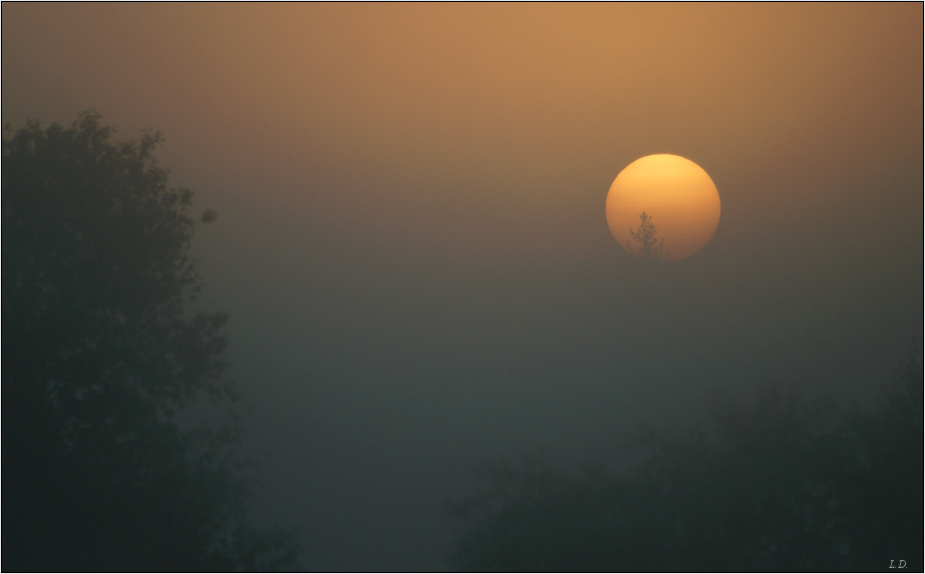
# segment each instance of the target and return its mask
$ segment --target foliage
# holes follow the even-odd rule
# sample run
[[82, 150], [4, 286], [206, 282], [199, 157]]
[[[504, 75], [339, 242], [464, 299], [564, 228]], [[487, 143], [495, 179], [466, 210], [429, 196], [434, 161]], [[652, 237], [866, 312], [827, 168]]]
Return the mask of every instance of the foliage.
[[[4, 570], [225, 570], [281, 567], [295, 559], [296, 547], [286, 533], [257, 531], [246, 522], [247, 485], [239, 477], [238, 443], [240, 427], [232, 406], [236, 398], [233, 383], [223, 376], [224, 314], [190, 313], [188, 307], [202, 287], [188, 249], [197, 224], [189, 215], [192, 192], [168, 186], [168, 175], [152, 157], [161, 135], [148, 133], [138, 141], [113, 143], [113, 130], [100, 124], [99, 115], [88, 111], [71, 126], [30, 124], [3, 141], [2, 164], [3, 525]], [[182, 431], [175, 420], [178, 412], [206, 398], [228, 416], [221, 426]], [[210, 211], [201, 220], [215, 219]]]
[[630, 233], [633, 239], [639, 243], [638, 249], [634, 249], [631, 245], [627, 244], [630, 252], [635, 253], [645, 260], [650, 261], [664, 261], [668, 254], [664, 250], [664, 239], [657, 238], [657, 232], [652, 217], [644, 211], [640, 215], [640, 226], [637, 230], [630, 229]]
[[517, 467], [486, 466], [479, 470], [483, 490], [476, 496], [451, 504], [450, 510], [465, 525], [450, 560], [465, 571], [703, 571], [869, 571], [887, 568], [890, 560], [906, 560], [909, 569], [920, 569], [923, 550], [923, 422], [921, 361], [909, 363], [897, 387], [879, 411], [841, 416], [830, 402], [809, 403], [770, 390], [749, 409], [717, 408], [711, 427], [681, 438], [657, 433], [638, 435], [630, 442], [631, 450], [645, 461], [621, 476], [590, 468], [578, 476], [530, 462]]

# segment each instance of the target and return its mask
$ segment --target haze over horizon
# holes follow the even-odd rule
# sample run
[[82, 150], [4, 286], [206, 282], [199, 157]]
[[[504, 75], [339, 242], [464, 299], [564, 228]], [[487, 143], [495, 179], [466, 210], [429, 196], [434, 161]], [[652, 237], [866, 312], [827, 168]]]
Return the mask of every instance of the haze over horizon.
[[[833, 394], [845, 403], [870, 401], [913, 346], [921, 347], [923, 304], [923, 41], [921, 4], [85, 4], [2, 4], [2, 112], [5, 135], [32, 120], [69, 125], [85, 110], [96, 109], [124, 140], [150, 127], [166, 136], [157, 156], [174, 183], [195, 191], [194, 214], [214, 208], [219, 219], [199, 230], [192, 244], [206, 286], [199, 305], [229, 314], [227, 356], [248, 408], [246, 446], [261, 459], [256, 513], [262, 521], [298, 526], [305, 570], [441, 570], [454, 531], [443, 504], [472, 486], [471, 472], [482, 460], [515, 460], [539, 452], [557, 465], [616, 460], [615, 444], [638, 428], [684, 428], [702, 419], [717, 393], [748, 402], [764, 384]], [[636, 159], [654, 153], [678, 154], [706, 169], [718, 189], [723, 211], [713, 240], [689, 259], [644, 269], [613, 240], [604, 217], [604, 198], [617, 173]]]

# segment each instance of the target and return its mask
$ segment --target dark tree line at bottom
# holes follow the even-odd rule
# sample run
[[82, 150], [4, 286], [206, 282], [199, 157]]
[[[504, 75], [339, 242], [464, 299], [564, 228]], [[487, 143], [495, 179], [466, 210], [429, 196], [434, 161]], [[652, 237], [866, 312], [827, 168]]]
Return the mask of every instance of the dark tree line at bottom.
[[903, 560], [910, 572], [923, 568], [923, 379], [921, 359], [910, 360], [875, 410], [839, 412], [832, 401], [811, 402], [770, 389], [750, 408], [717, 407], [709, 427], [682, 437], [652, 432], [629, 440], [629, 454], [641, 461], [631, 471], [616, 473], [589, 466], [579, 475], [528, 460], [518, 466], [485, 464], [478, 472], [482, 487], [477, 495], [451, 503], [449, 511], [460, 520], [461, 530], [449, 561], [462, 571], [883, 571]]

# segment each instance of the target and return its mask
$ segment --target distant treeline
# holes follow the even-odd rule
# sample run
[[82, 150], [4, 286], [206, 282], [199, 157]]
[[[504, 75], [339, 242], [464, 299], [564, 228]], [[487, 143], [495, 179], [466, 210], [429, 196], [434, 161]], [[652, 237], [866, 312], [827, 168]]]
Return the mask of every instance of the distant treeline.
[[683, 437], [654, 433], [634, 437], [628, 444], [631, 453], [643, 461], [630, 472], [616, 475], [590, 466], [579, 476], [529, 460], [518, 466], [486, 465], [479, 470], [482, 488], [477, 495], [450, 504], [450, 510], [463, 527], [449, 560], [463, 571], [884, 571], [904, 565], [910, 572], [923, 570], [923, 376], [920, 353], [905, 366], [875, 410], [839, 412], [832, 401], [807, 401], [769, 388], [753, 406], [744, 410], [728, 406], [715, 408], [711, 426]]

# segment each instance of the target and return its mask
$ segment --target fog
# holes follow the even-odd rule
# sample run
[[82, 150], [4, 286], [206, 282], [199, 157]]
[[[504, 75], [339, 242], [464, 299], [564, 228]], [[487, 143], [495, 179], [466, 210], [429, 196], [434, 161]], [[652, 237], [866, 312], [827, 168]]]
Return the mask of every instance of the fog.
[[[574, 468], [587, 460], [620, 466], [620, 440], [641, 429], [687, 430], [702, 422], [719, 394], [748, 405], [765, 385], [833, 395], [845, 405], [871, 402], [914, 346], [921, 348], [923, 301], [922, 5], [371, 5], [3, 4], [3, 124], [16, 131], [29, 119], [70, 125], [82, 110], [96, 109], [124, 140], [152, 127], [167, 138], [156, 155], [174, 183], [195, 191], [194, 213], [214, 208], [219, 219], [197, 231], [192, 247], [205, 287], [197, 306], [229, 313], [227, 359], [246, 406], [244, 446], [260, 460], [253, 511], [258, 522], [298, 528], [301, 570], [443, 570], [457, 530], [444, 505], [475, 488], [474, 469], [483, 461], [515, 462], [537, 453], [552, 466]], [[702, 251], [683, 261], [643, 267], [612, 239], [603, 213], [610, 182], [631, 161], [652, 153], [674, 153], [698, 162], [716, 183], [723, 209], [716, 234]]]

